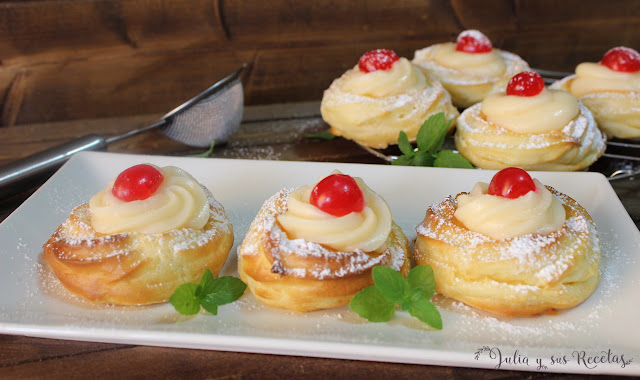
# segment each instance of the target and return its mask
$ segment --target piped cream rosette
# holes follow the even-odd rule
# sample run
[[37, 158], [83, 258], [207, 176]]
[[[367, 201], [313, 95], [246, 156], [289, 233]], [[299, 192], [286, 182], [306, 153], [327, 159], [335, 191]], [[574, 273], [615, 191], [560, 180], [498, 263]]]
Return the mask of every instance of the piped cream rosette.
[[459, 114], [451, 102], [450, 96], [440, 83], [426, 76], [415, 66], [404, 57], [395, 62], [390, 70], [379, 70], [367, 73], [361, 72], [357, 65], [343, 74], [340, 78], [336, 79], [324, 93], [321, 104], [321, 113], [323, 118], [331, 127], [332, 133], [374, 148], [385, 148], [389, 145], [397, 144], [400, 131], [404, 131], [411, 141], [415, 140], [418, 130], [428, 117], [439, 112], [444, 112], [447, 119], [453, 119], [451, 128], [455, 127], [455, 120]]
[[604, 131], [608, 137], [614, 137], [632, 139], [640, 139], [640, 72], [620, 72], [612, 70], [605, 66], [599, 64], [586, 62], [579, 64], [576, 68], [576, 74], [565, 78], [553, 84], [550, 88], [562, 89], [571, 93], [581, 100], [591, 111], [600, 129]]
[[535, 181], [536, 190], [514, 200], [487, 194], [487, 183], [478, 183], [469, 194], [462, 193], [430, 206], [423, 221], [417, 228], [416, 251], [414, 257], [416, 264], [427, 264], [433, 267], [438, 292], [446, 296], [484, 310], [507, 316], [531, 316], [559, 309], [571, 308], [583, 302], [594, 292], [599, 280], [598, 270], [600, 254], [599, 241], [595, 224], [585, 209], [571, 198]]
[[599, 131], [590, 111], [570, 94], [564, 91], [543, 89], [540, 94], [528, 97], [500, 94], [492, 94], [483, 101], [463, 111], [459, 119], [455, 137], [455, 144], [460, 153], [474, 165], [486, 169], [499, 169], [515, 166], [528, 170], [574, 171], [586, 168], [598, 159], [604, 152], [606, 139], [603, 134]]
[[284, 189], [266, 201], [252, 223], [244, 240], [238, 249], [238, 270], [240, 277], [258, 300], [268, 305], [303, 312], [346, 305], [357, 292], [372, 284], [371, 270], [375, 266], [381, 265], [388, 266], [406, 275], [410, 264], [409, 242], [399, 226], [393, 222], [389, 207], [383, 199], [366, 186], [360, 178], [354, 178], [364, 195], [365, 207], [362, 212], [353, 212], [341, 217], [332, 216], [309, 203], [310, 193], [315, 186], [304, 186], [294, 190]]
[[493, 48], [491, 52], [483, 53], [469, 53], [456, 51], [456, 43], [443, 43], [430, 46], [415, 52], [412, 63], [424, 70], [427, 74], [440, 82], [451, 95], [453, 104], [458, 107], [465, 108], [482, 101], [487, 95], [504, 91], [510, 78], [520, 72], [529, 70], [529, 66], [523, 59], [516, 55], [502, 50]]
[[184, 170], [174, 167], [158, 168], [164, 177], [163, 182], [152, 196], [144, 200], [125, 202], [114, 197], [111, 191], [113, 182], [87, 202], [77, 207], [44, 246], [43, 259], [69, 291], [94, 302], [128, 305], [150, 304], [166, 301], [179, 285], [188, 282], [197, 282], [207, 268], [216, 276], [224, 264], [233, 243], [233, 229], [224, 209], [202, 185]]

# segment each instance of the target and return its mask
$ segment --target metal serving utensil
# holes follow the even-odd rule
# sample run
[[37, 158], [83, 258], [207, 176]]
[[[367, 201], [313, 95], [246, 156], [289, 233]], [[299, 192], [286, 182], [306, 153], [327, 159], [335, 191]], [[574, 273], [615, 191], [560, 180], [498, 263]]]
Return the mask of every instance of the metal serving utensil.
[[108, 138], [97, 134], [90, 134], [11, 163], [4, 167], [0, 168], [0, 194], [6, 194], [8, 187], [14, 187], [17, 183], [21, 184], [50, 173], [59, 167], [73, 155], [78, 152], [87, 150], [92, 151], [105, 149], [108, 144], [145, 132], [160, 128], [163, 134], [177, 141], [193, 147], [209, 147], [213, 141], [224, 142], [237, 130], [242, 120], [244, 100], [242, 82], [239, 76], [248, 65], [245, 64], [233, 73], [222, 79], [199, 94], [166, 114], [153, 124], [116, 136]]

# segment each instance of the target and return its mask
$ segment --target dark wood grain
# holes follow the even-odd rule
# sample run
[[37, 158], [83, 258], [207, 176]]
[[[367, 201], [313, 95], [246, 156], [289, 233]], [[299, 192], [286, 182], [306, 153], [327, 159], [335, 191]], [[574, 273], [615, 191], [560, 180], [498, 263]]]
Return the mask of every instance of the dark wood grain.
[[392, 49], [411, 59], [415, 50], [440, 42], [452, 41], [461, 30], [475, 28], [487, 33], [497, 47], [519, 54], [534, 67], [571, 72], [579, 62], [598, 61], [609, 48], [621, 45], [640, 48], [640, 26], [637, 0], [617, 0], [614, 7], [598, 0], [577, 1], [491, 0], [410, 1], [370, 0], [347, 1], [329, 0], [307, 2], [243, 0], [239, 1], [190, 0], [188, 7], [181, 0], [58, 0], [54, 1], [5, 1], [0, 3], [0, 126], [124, 116], [166, 112], [201, 91], [245, 62], [253, 62], [253, 68], [245, 80], [246, 103], [251, 105], [319, 99], [332, 80], [354, 65], [365, 51], [380, 48]]

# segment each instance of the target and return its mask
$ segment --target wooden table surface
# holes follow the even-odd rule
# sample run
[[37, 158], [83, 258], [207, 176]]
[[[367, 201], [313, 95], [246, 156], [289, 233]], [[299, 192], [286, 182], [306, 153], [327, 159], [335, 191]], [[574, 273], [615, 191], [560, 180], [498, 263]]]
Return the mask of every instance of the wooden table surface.
[[[35, 338], [22, 336], [0, 335], [0, 378], [82, 378], [97, 376], [110, 378], [131, 377], [198, 378], [430, 378], [494, 379], [508, 378], [583, 379], [584, 375], [551, 374], [373, 362], [213, 351], [71, 341]], [[245, 119], [239, 131], [227, 145], [217, 147], [211, 157], [239, 158], [269, 160], [349, 162], [384, 164], [381, 160], [370, 155], [353, 143], [342, 138], [326, 141], [306, 138], [304, 133], [317, 132], [328, 128], [319, 116], [319, 102], [246, 107]], [[111, 119], [85, 120], [0, 128], [0, 165], [87, 133], [99, 133], [110, 136], [125, 132], [155, 120], [159, 115], [140, 116]], [[159, 155], [188, 155], [201, 152], [171, 141], [158, 132], [150, 132], [113, 144], [108, 150], [114, 152], [141, 153]], [[640, 221], [640, 179], [612, 182], [613, 186], [637, 226]], [[14, 196], [0, 199], [0, 220], [4, 219], [38, 187], [33, 183]]]

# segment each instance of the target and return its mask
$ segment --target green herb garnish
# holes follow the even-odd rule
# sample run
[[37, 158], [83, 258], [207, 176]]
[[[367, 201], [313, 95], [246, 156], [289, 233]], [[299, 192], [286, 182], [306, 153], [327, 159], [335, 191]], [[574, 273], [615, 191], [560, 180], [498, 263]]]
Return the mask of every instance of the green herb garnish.
[[246, 284], [236, 277], [226, 276], [215, 278], [210, 270], [207, 269], [201, 278], [199, 284], [191, 283], [187, 283], [180, 285], [169, 299], [169, 301], [180, 314], [187, 315], [193, 315], [199, 313], [201, 307], [213, 315], [217, 315], [218, 306], [233, 302], [242, 296], [246, 288]]
[[428, 166], [458, 168], [473, 168], [472, 164], [460, 154], [451, 150], [441, 149], [448, 131], [451, 124], [451, 120], [445, 118], [444, 112], [440, 112], [429, 117], [421, 126], [416, 137], [417, 150], [413, 147], [404, 131], [401, 131], [398, 138], [398, 147], [403, 154], [391, 163], [394, 165], [415, 166]]
[[325, 130], [317, 133], [306, 133], [304, 136], [308, 138], [312, 138], [324, 140], [331, 140], [337, 137], [338, 136], [333, 135], [329, 130]]
[[215, 140], [213, 140], [208, 150], [205, 152], [198, 154], [193, 155], [190, 157], [203, 158], [208, 158], [213, 152], [215, 145]]
[[349, 305], [350, 309], [362, 317], [372, 322], [387, 322], [393, 317], [397, 304], [401, 305], [402, 310], [408, 311], [410, 315], [438, 330], [442, 329], [442, 320], [439, 312], [430, 300], [435, 292], [435, 282], [432, 268], [427, 265], [420, 265], [410, 270], [406, 279], [398, 272], [388, 267], [380, 266], [374, 267], [372, 271], [374, 285], [363, 289], [354, 296]]

